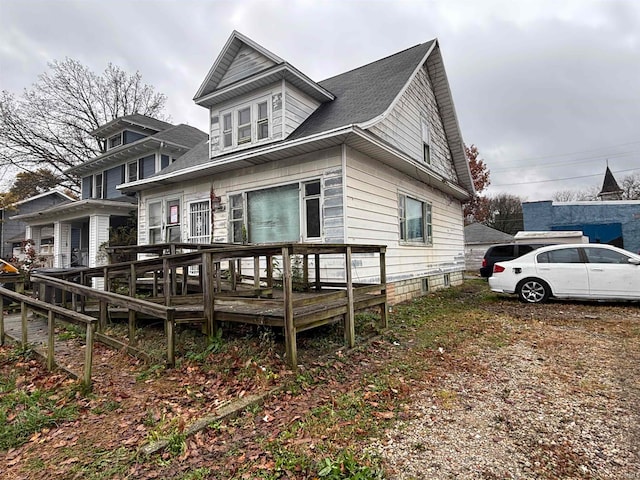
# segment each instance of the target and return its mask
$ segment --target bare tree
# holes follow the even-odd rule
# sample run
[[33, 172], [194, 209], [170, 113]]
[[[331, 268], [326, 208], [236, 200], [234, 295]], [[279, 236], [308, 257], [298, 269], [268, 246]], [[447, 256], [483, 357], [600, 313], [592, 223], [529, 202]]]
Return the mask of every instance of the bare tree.
[[560, 202], [585, 201], [593, 201], [598, 200], [597, 196], [600, 190], [599, 186], [592, 185], [579, 190], [574, 190], [568, 189], [555, 192], [552, 196], [552, 200]]
[[485, 223], [488, 226], [512, 235], [524, 229], [523, 220], [522, 199], [516, 195], [506, 194], [503, 193], [489, 198], [489, 210], [488, 217]]
[[67, 58], [63, 61], [55, 61], [49, 64], [49, 70], [41, 75], [36, 83], [17, 97], [4, 90], [0, 96], [0, 166], [13, 166], [19, 169], [33, 171], [34, 167], [49, 169], [54, 175], [61, 176], [64, 170], [105, 151], [104, 142], [97, 141], [90, 133], [100, 126], [120, 116], [137, 113], [161, 118], [166, 99], [165, 95], [155, 92], [153, 87], [142, 82], [141, 73], [130, 74], [110, 63], [100, 76], [75, 60]]
[[633, 173], [635, 174], [630, 174], [624, 177], [621, 183], [621, 187], [623, 190], [623, 199], [628, 200], [640, 200], [640, 173]]

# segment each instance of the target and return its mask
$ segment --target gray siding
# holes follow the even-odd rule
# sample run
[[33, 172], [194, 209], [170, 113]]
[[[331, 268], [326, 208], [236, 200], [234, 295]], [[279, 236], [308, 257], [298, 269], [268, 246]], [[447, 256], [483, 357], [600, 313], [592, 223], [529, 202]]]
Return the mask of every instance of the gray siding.
[[332, 170], [328, 170], [324, 173], [323, 182], [323, 215], [324, 241], [327, 243], [344, 243], [345, 236], [344, 221], [344, 196], [343, 173], [341, 168], [337, 168]]
[[429, 125], [431, 144], [431, 168], [457, 184], [458, 180], [454, 167], [451, 153], [445, 133], [440, 110], [436, 100], [431, 81], [424, 66], [419, 71], [390, 113], [383, 121], [373, 126], [369, 130], [404, 152], [417, 161], [423, 161], [423, 146], [421, 126], [422, 119], [426, 119]]
[[288, 84], [286, 85], [285, 99], [284, 132], [285, 138], [291, 133], [309, 117], [318, 107], [320, 103]]
[[251, 76], [276, 64], [275, 63], [250, 47], [245, 45], [239, 51], [216, 88], [220, 88]]
[[118, 198], [122, 194], [115, 188], [123, 182], [124, 178], [124, 165], [119, 165], [108, 170], [104, 173], [105, 175], [106, 189], [103, 193], [103, 198], [110, 199]]

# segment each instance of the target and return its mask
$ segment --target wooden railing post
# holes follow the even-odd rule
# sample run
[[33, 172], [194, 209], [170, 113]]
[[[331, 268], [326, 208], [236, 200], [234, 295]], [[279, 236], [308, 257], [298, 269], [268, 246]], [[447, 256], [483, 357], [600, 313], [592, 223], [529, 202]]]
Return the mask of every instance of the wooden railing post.
[[94, 339], [95, 327], [95, 323], [91, 322], [86, 324], [86, 339], [85, 360], [83, 380], [85, 387], [90, 388], [91, 386], [91, 377], [92, 369], [93, 353]]
[[297, 370], [297, 356], [296, 331], [294, 322], [292, 281], [291, 262], [289, 247], [282, 247], [282, 261], [283, 265], [282, 270], [283, 281], [284, 311], [284, 321], [285, 343], [286, 358], [288, 363], [293, 370]]
[[215, 302], [214, 293], [215, 287], [214, 282], [213, 261], [213, 257], [211, 253], [202, 253], [202, 285], [204, 314], [206, 321], [206, 334], [210, 337], [216, 334], [217, 330], [217, 326], [215, 320]]
[[54, 352], [55, 333], [54, 316], [55, 318], [54, 312], [50, 310], [48, 313], [48, 332], [47, 355], [47, 368], [50, 372], [55, 368]]
[[319, 291], [321, 290], [320, 277], [320, 254], [316, 253], [315, 256], [314, 260], [315, 278], [315, 288], [318, 292]]
[[259, 255], [255, 255], [257, 256], [254, 256], [254, 289], [259, 290], [261, 285], [260, 284], [260, 259]]
[[388, 328], [388, 318], [387, 313], [388, 309], [387, 302], [386, 275], [386, 261], [385, 248], [381, 249], [379, 254], [380, 268], [380, 281], [382, 288], [381, 292], [385, 297], [385, 301], [380, 305], [381, 313], [380, 311], [381, 323], [383, 328]]
[[273, 288], [273, 259], [272, 255], [267, 255], [266, 258], [266, 268], [267, 286], [269, 289]]
[[306, 252], [303, 256], [303, 283], [304, 281], [303, 287], [304, 291], [309, 291], [309, 260], [308, 255]]
[[21, 330], [22, 338], [21, 336], [22, 344], [22, 348], [26, 350], [28, 342], [28, 338], [27, 311], [27, 306], [24, 300], [21, 304]]
[[167, 340], [167, 362], [169, 366], [173, 367], [175, 364], [175, 309], [168, 309], [167, 312], [166, 322]]
[[352, 276], [352, 251], [350, 246], [347, 246], [345, 253], [346, 286], [347, 292], [347, 310], [345, 314], [344, 335], [345, 333], [345, 343], [352, 349], [355, 345], [355, 332], [354, 309], [354, 300]]
[[4, 297], [0, 296], [0, 346], [4, 345], [5, 341], [5, 337], [4, 318]]

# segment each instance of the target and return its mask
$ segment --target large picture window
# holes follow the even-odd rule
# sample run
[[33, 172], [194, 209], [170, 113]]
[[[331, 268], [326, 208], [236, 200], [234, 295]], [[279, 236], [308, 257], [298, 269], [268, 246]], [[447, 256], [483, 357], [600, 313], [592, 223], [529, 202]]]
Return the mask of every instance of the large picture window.
[[432, 216], [431, 205], [402, 194], [399, 197], [399, 219], [400, 237], [401, 241], [432, 244]]
[[253, 243], [293, 242], [311, 239], [319, 239], [321, 235], [321, 184], [319, 180], [297, 183], [232, 195], [229, 198], [229, 235], [231, 243], [242, 243], [246, 241]]

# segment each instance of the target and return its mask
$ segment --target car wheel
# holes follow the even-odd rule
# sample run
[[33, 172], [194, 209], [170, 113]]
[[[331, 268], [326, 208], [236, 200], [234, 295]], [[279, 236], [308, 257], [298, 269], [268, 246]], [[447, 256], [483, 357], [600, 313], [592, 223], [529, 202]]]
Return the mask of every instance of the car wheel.
[[538, 279], [531, 278], [522, 281], [518, 286], [517, 290], [519, 298], [522, 302], [529, 303], [543, 303], [548, 299], [551, 293], [550, 289], [547, 283]]

